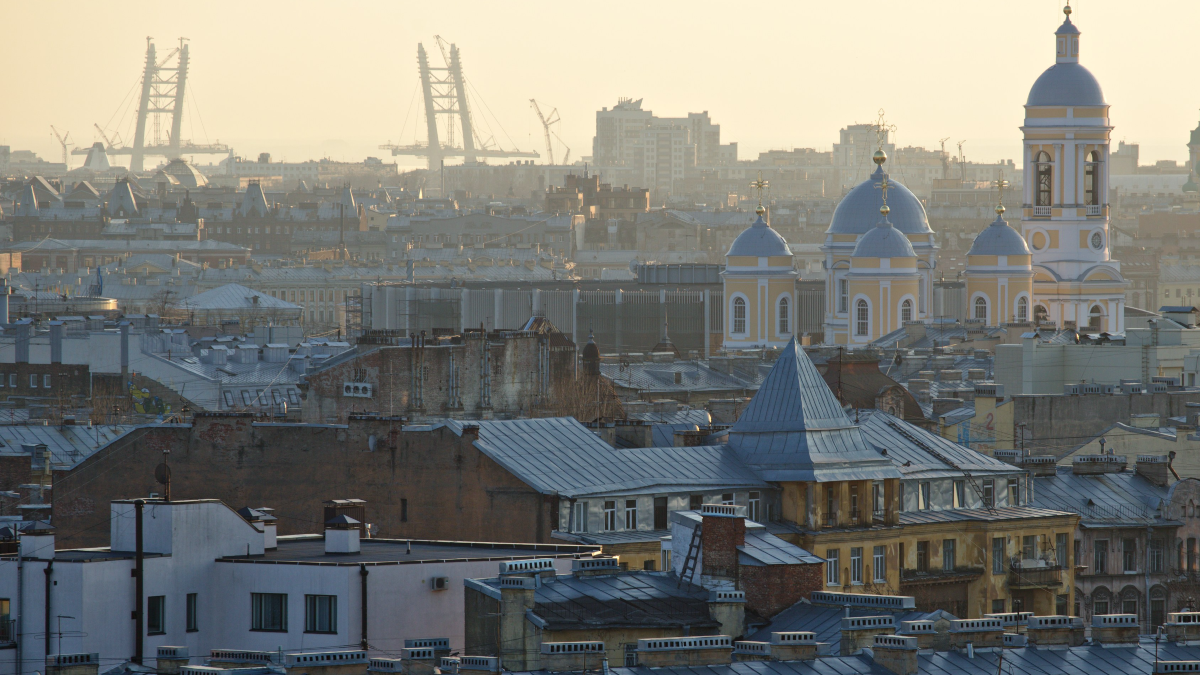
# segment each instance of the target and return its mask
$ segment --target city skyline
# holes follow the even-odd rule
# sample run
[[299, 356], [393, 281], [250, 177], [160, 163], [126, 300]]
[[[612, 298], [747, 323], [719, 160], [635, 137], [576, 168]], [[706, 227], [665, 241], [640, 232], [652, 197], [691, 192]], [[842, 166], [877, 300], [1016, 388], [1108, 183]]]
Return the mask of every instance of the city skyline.
[[[9, 64], [8, 91], [37, 91], [37, 97], [5, 97], [0, 103], [0, 142], [56, 161], [60, 151], [51, 123], [83, 148], [98, 139], [93, 122], [126, 138], [128, 93], [139, 78], [148, 34], [162, 50], [184, 35], [191, 40], [192, 65], [182, 137], [229, 144], [243, 158], [269, 151], [275, 159], [298, 161], [323, 157], [356, 161], [371, 154], [392, 161], [378, 145], [424, 139], [415, 55], [418, 41], [436, 54], [435, 33], [460, 46], [477, 117], [503, 147], [544, 152], [543, 134], [528, 99], [559, 109], [559, 133], [576, 158], [591, 155], [596, 111], [629, 96], [663, 117], [707, 110], [722, 130], [722, 142], [738, 142], [740, 159], [753, 159], [760, 151], [798, 147], [830, 148], [842, 126], [869, 121], [884, 107], [897, 144], [936, 148], [941, 137], [953, 155], [962, 139], [967, 160], [1019, 159], [1022, 107], [1031, 82], [1053, 62], [1053, 31], [1062, 20], [1061, 1], [1043, 0], [997, 5], [964, 5], [934, 0], [906, 5], [904, 13], [879, 15], [869, 3], [771, 4], [759, 12], [722, 21], [717, 4], [698, 14], [674, 3], [608, 6], [601, 14], [584, 6], [524, 5], [522, 12], [490, 13], [492, 6], [466, 3], [435, 9], [368, 2], [329, 17], [322, 3], [208, 4], [215, 12], [135, 3], [119, 15], [93, 5], [57, 5], [72, 21], [45, 21], [46, 6], [6, 5], [0, 15], [22, 31], [0, 49]], [[1075, 2], [1073, 19], [1082, 31], [1081, 60], [1099, 79], [1113, 108], [1114, 140], [1141, 143], [1143, 163], [1186, 159], [1185, 136], [1196, 124], [1200, 95], [1178, 93], [1171, 64], [1187, 60], [1188, 28], [1200, 19], [1200, 6], [1163, 2], [1152, 13], [1111, 0]], [[399, 157], [402, 166], [419, 167], [422, 159]], [[453, 17], [485, 15], [488, 21], [462, 21]], [[198, 157], [203, 164], [220, 156]]]

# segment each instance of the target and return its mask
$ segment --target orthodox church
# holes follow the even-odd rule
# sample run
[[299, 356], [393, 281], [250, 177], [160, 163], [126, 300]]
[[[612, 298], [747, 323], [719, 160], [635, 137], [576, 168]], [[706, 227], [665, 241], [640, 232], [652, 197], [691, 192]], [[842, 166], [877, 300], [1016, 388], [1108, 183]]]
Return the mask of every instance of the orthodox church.
[[[1097, 80], [1079, 61], [1080, 32], [1070, 20], [1071, 7], [1065, 7], [1065, 20], [1056, 32], [1056, 62], [1034, 82], [1026, 102], [1023, 130], [1024, 188], [1019, 232], [1005, 221], [1003, 203], [996, 207], [997, 218], [977, 235], [966, 257], [967, 317], [988, 325], [1032, 321], [1074, 325], [1090, 331], [1124, 332], [1124, 282], [1119, 263], [1111, 258], [1109, 227], [1109, 109]], [[865, 345], [910, 323], [929, 320], [938, 249], [923, 205], [912, 192], [887, 174], [887, 155], [881, 147], [872, 158], [877, 167], [868, 179], [850, 190], [836, 208], [821, 249], [826, 271], [824, 334], [826, 344]], [[735, 240], [727, 255], [725, 274], [725, 345], [732, 348], [785, 346], [794, 331], [796, 300], [792, 255], [786, 241], [764, 221], [760, 204], [758, 220]], [[998, 181], [1002, 197], [1005, 181]]]

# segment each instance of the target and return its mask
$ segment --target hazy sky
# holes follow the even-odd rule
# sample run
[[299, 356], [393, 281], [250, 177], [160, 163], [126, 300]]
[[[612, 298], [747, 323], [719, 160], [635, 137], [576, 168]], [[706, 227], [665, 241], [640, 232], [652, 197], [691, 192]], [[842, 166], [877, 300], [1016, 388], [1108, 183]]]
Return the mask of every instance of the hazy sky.
[[[739, 141], [742, 160], [772, 148], [812, 147], [829, 149], [843, 125], [872, 120], [883, 106], [901, 144], [935, 147], [941, 137], [964, 140], [967, 159], [1018, 158], [1022, 105], [1034, 78], [1054, 61], [1053, 32], [1062, 21], [1061, 0], [978, 0], [687, 2], [648, 1], [564, 2], [345, 1], [63, 2], [0, 2], [0, 57], [6, 65], [0, 104], [0, 142], [56, 160], [61, 152], [49, 129], [52, 123], [82, 146], [97, 140], [94, 121], [132, 140], [130, 115], [118, 112], [140, 75], [147, 36], [154, 36], [161, 55], [182, 35], [191, 39], [191, 103], [184, 121], [183, 138], [226, 142], [247, 158], [263, 151], [291, 161], [323, 157], [356, 161], [381, 153], [378, 144], [424, 137], [415, 54], [419, 40], [436, 56], [435, 33], [460, 46], [466, 77], [479, 93], [472, 102], [503, 145], [543, 151], [542, 132], [527, 100], [557, 108], [562, 118], [558, 131], [577, 157], [590, 154], [596, 111], [621, 97], [644, 98], [644, 107], [666, 117], [707, 110], [722, 127], [722, 141]], [[1081, 59], [1098, 77], [1113, 111], [1114, 139], [1141, 143], [1143, 164], [1159, 159], [1185, 160], [1187, 133], [1197, 125], [1200, 92], [1192, 78], [1200, 3], [1193, 0], [1076, 0], [1073, 18], [1082, 31]]]

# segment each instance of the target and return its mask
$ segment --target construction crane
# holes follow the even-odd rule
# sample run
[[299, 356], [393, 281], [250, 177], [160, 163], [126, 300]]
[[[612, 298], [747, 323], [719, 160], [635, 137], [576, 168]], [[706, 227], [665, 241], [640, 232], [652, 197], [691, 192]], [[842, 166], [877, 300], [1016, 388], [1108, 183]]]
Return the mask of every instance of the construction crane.
[[121, 140], [118, 133], [114, 132], [113, 138], [116, 138], [117, 142], [114, 143], [98, 124], [93, 125], [103, 140], [105, 141], [106, 151], [111, 151], [119, 147], [120, 147]]
[[943, 170], [942, 179], [948, 178], [949, 168], [949, 158], [945, 150], [945, 143], [951, 137], [945, 137], [939, 141], [941, 148], [941, 158]]
[[53, 125], [51, 125], [52, 132], [53, 132], [62, 148], [62, 161], [66, 170], [69, 170], [68, 155], [68, 144], [70, 132], [67, 132], [65, 137], [59, 133]]
[[965, 181], [965, 157], [963, 153], [963, 145], [967, 142], [965, 139], [957, 143], [959, 157], [960, 171], [960, 180]]
[[548, 116], [543, 114], [538, 103], [534, 98], [529, 100], [543, 126], [545, 135], [545, 142], [550, 166], [555, 164], [554, 155], [552, 144], [552, 136], [557, 139], [566, 150], [563, 160], [564, 165], [569, 164], [570, 149], [557, 134], [552, 129], [552, 125], [562, 121], [556, 108], [552, 109]]

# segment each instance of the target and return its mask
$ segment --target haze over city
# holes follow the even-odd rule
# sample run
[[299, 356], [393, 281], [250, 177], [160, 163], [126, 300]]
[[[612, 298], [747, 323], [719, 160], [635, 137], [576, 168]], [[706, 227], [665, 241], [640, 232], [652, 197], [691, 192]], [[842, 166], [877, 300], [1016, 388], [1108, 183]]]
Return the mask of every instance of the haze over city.
[[[1021, 113], [1028, 86], [1050, 55], [1062, 0], [1021, 0], [1013, 2], [764, 2], [737, 6], [716, 2], [514, 3], [471, 2], [411, 3], [364, 1], [345, 6], [310, 1], [237, 3], [220, 0], [199, 5], [129, 1], [118, 11], [99, 3], [3, 3], [0, 21], [16, 29], [0, 46], [9, 68], [0, 108], [0, 142], [53, 155], [57, 147], [48, 125], [71, 131], [76, 144], [100, 140], [91, 125], [111, 123], [123, 136], [130, 125], [126, 95], [139, 77], [147, 35], [163, 47], [189, 37], [192, 53], [191, 102], [185, 115], [184, 138], [229, 144], [243, 157], [265, 152], [293, 161], [318, 157], [355, 161], [381, 153], [378, 144], [424, 138], [415, 55], [417, 41], [432, 49], [435, 33], [461, 48], [465, 75], [490, 109], [492, 130], [504, 146], [541, 150], [541, 129], [527, 99], [557, 107], [563, 120], [557, 132], [578, 157], [590, 155], [596, 111], [621, 97], [644, 98], [644, 107], [666, 117], [707, 110], [747, 158], [767, 149], [829, 148], [845, 123], [873, 121], [877, 108], [885, 108], [899, 144], [935, 147], [939, 139], [967, 140], [963, 150], [971, 160], [1018, 159]], [[1200, 23], [1200, 4], [1190, 2], [1082, 0], [1074, 4], [1076, 20], [1087, 26], [1082, 55], [1114, 103], [1115, 138], [1141, 143], [1143, 161], [1185, 158], [1175, 131], [1196, 121], [1200, 95], [1187, 86], [1186, 66], [1194, 57], [1194, 27]], [[400, 162], [418, 167], [419, 158], [400, 158]]]

